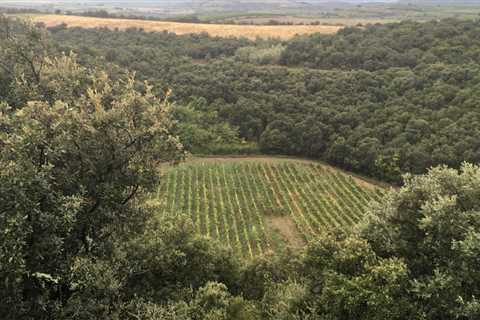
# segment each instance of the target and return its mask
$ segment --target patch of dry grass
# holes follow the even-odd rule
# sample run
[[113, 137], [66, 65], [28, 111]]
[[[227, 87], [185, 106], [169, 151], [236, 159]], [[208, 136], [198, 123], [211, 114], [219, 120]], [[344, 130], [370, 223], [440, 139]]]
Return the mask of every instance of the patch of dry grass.
[[277, 37], [275, 38], [287, 39], [291, 38], [297, 34], [325, 33], [330, 34], [337, 32], [341, 27], [337, 26], [312, 26], [308, 25], [280, 26], [231, 25], [215, 24], [207, 24], [185, 23], [157, 21], [121, 19], [111, 19], [87, 17], [56, 15], [35, 15], [30, 18], [35, 22], [42, 22], [49, 27], [55, 26], [64, 23], [69, 27], [98, 28], [105, 27], [111, 29], [115, 29], [124, 30], [130, 28], [142, 28], [146, 31], [153, 31], [157, 32], [168, 31], [181, 35], [182, 34], [200, 33], [205, 32], [212, 36], [229, 37], [245, 37], [251, 39], [258, 37], [263, 38]]

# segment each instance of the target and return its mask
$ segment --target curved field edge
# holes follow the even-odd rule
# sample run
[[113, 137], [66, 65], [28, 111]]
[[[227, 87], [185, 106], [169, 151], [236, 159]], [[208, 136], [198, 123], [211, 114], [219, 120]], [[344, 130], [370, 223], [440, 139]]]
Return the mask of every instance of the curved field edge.
[[362, 219], [371, 201], [378, 201], [385, 189], [328, 166], [312, 161], [301, 159], [274, 157], [209, 157], [205, 158], [193, 158], [175, 167], [162, 166], [163, 177], [162, 182], [149, 202], [160, 215], [184, 214], [192, 219], [197, 233], [216, 239], [229, 246], [242, 257], [249, 258], [286, 247], [300, 247], [318, 234], [334, 229], [347, 231]]
[[333, 34], [343, 27], [337, 26], [312, 25], [274, 26], [242, 25], [208, 24], [196, 23], [186, 23], [162, 21], [137, 20], [133, 19], [122, 19], [102, 18], [60, 15], [28, 15], [33, 22], [39, 22], [43, 23], [48, 27], [56, 26], [64, 23], [69, 27], [96, 28], [105, 28], [123, 30], [130, 28], [141, 28], [146, 31], [161, 32], [166, 31], [175, 33], [179, 35], [186, 34], [200, 33], [207, 32], [210, 36], [229, 37], [243, 37], [251, 39], [262, 38], [273, 38], [288, 39], [293, 37], [298, 34], [305, 34], [320, 33]]

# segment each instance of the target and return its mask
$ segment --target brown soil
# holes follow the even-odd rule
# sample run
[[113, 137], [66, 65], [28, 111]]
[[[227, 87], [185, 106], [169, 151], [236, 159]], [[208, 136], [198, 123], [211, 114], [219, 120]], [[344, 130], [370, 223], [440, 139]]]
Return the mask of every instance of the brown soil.
[[298, 231], [293, 221], [290, 217], [286, 216], [270, 216], [266, 217], [266, 221], [269, 227], [280, 234], [284, 241], [293, 247], [303, 247], [306, 243]]
[[366, 182], [366, 181], [361, 179], [354, 176], [352, 176], [352, 177], [357, 184], [361, 187], [370, 189], [371, 190], [375, 190], [376, 188], [375, 186], [370, 183]]

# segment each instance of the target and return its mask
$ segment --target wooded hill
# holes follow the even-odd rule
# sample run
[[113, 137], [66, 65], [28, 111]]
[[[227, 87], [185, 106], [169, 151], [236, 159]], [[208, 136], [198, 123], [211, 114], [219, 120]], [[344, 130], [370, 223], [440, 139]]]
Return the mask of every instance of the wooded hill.
[[[150, 81], [160, 96], [171, 88], [171, 99], [184, 106], [190, 105], [191, 111], [182, 111], [182, 119], [193, 116], [191, 112], [208, 115], [196, 126], [210, 118], [209, 124], [223, 122], [238, 132], [238, 137], [259, 145], [263, 152], [306, 156], [320, 158], [343, 168], [390, 181], [400, 181], [400, 174], [406, 172], [423, 173], [430, 167], [444, 163], [457, 168], [463, 161], [478, 162], [480, 158], [480, 133], [479, 112], [477, 106], [479, 81], [480, 21], [443, 20], [425, 23], [407, 22], [358, 28], [345, 28], [335, 35], [317, 35], [297, 37], [289, 41], [210, 38], [207, 34], [179, 36], [165, 33], [149, 33], [133, 29], [123, 32], [60, 27], [51, 29], [52, 37], [63, 52], [75, 51], [83, 64], [109, 63], [136, 71], [138, 79]], [[204, 132], [184, 138], [191, 143], [206, 136]]]

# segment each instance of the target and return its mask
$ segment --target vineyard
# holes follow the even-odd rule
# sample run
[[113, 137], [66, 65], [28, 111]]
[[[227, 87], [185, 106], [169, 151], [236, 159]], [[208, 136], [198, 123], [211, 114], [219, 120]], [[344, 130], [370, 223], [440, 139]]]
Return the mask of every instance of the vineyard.
[[275, 249], [283, 242], [292, 245], [300, 245], [323, 231], [335, 228], [346, 230], [362, 218], [370, 201], [379, 199], [382, 191], [372, 185], [362, 186], [354, 178], [339, 171], [313, 163], [288, 161], [231, 161], [223, 162], [187, 163], [167, 171], [157, 194], [161, 214], [165, 215], [176, 212], [184, 213], [190, 216], [198, 233], [217, 239], [231, 246], [235, 251], [248, 258]]

